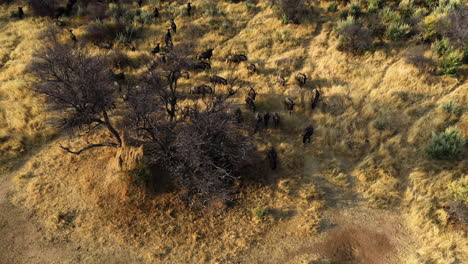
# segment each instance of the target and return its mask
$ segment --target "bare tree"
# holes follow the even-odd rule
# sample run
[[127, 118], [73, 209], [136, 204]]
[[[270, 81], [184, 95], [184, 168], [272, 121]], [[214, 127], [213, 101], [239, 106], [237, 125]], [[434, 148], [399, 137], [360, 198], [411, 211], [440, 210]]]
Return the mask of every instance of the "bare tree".
[[109, 113], [115, 106], [115, 95], [112, 86], [112, 79], [108, 72], [108, 65], [106, 60], [100, 56], [92, 56], [87, 54], [82, 50], [76, 50], [61, 44], [56, 43], [46, 47], [36, 54], [36, 58], [31, 66], [31, 70], [39, 80], [36, 90], [39, 93], [46, 95], [48, 102], [52, 108], [63, 113], [60, 124], [63, 128], [77, 128], [82, 129], [86, 127], [93, 128], [100, 126], [104, 126], [111, 134], [115, 141], [113, 142], [103, 142], [88, 145], [77, 151], [73, 151], [66, 147], [61, 147], [67, 151], [74, 154], [78, 154], [90, 148], [106, 146], [113, 147], [120, 147], [122, 143], [120, 135], [114, 127], [109, 117]]

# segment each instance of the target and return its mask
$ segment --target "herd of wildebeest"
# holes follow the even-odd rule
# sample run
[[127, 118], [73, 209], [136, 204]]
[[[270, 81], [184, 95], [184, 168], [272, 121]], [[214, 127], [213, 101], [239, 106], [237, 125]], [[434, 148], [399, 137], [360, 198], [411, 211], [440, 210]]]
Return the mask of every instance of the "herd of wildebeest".
[[[254, 134], [263, 128], [268, 128], [271, 118], [274, 128], [280, 127], [280, 114], [277, 112], [271, 113], [267, 112], [263, 114], [258, 112], [255, 102], [257, 97], [257, 93], [253, 87], [249, 87], [249, 90], [245, 98], [245, 103], [248, 109], [254, 113]], [[155, 47], [151, 49], [150, 53], [162, 63], [166, 63], [166, 54], [170, 52], [174, 46], [172, 37], [177, 31], [177, 25], [172, 17], [170, 20], [170, 28], [168, 28], [164, 38], [165, 47], [157, 43]], [[211, 75], [209, 81], [212, 86], [204, 84], [190, 88], [189, 94], [203, 97], [207, 95], [214, 95], [215, 91], [214, 88], [218, 85], [224, 86], [228, 85], [228, 80], [218, 75]], [[209, 48], [200, 53], [196, 57], [196, 61], [191, 68], [195, 70], [202, 71], [210, 70], [211, 66], [210, 62], [213, 55], [214, 48]], [[250, 75], [259, 73], [257, 67], [254, 63], [247, 63], [248, 57], [244, 54], [231, 54], [225, 60], [227, 64], [239, 64], [242, 62], [247, 62], [246, 69]], [[66, 7], [60, 7], [56, 9], [53, 16], [58, 26], [66, 26], [60, 19], [63, 16], [70, 16], [73, 7], [78, 0], [68, 0]], [[270, 147], [267, 152], [267, 156], [272, 170], [277, 169], [278, 157], [275, 147]], [[303, 144], [310, 143], [314, 132], [314, 127], [310, 124], [303, 130], [302, 139]], [[291, 115], [296, 104], [294, 100], [290, 97], [285, 97], [283, 104], [288, 113]], [[318, 89], [312, 89], [313, 94], [310, 106], [313, 110], [320, 100], [321, 95]], [[306, 84], [308, 77], [303, 73], [298, 72], [295, 76], [295, 80], [301, 88]], [[109, 70], [114, 80], [118, 83], [125, 80], [125, 72], [115, 73], [111, 70]], [[11, 16], [15, 18], [23, 19], [25, 15], [22, 7], [18, 7], [17, 12], [12, 12]], [[237, 122], [243, 123], [242, 109], [238, 108], [234, 112]], [[278, 73], [277, 82], [281, 87], [285, 87], [287, 83], [287, 79]], [[77, 43], [78, 39], [71, 28], [67, 30], [72, 43]], [[185, 11], [187, 16], [192, 16], [192, 5], [189, 1], [186, 5]], [[101, 43], [97, 46], [104, 49], [112, 49], [112, 43]], [[160, 14], [159, 10], [156, 6], [152, 14], [154, 18], [159, 18]], [[186, 71], [180, 72], [180, 76], [190, 80], [190, 74]], [[135, 46], [129, 42], [124, 44], [133, 51], [137, 50]], [[141, 8], [143, 4], [143, 0], [138, 0], [138, 4]]]

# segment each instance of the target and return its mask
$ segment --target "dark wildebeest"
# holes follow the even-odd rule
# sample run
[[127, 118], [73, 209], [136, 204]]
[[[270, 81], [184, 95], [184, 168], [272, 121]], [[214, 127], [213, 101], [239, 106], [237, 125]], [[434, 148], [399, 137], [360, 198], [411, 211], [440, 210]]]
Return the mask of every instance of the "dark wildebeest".
[[284, 101], [284, 104], [286, 109], [289, 113], [290, 115], [292, 111], [293, 111], [295, 103], [290, 97], [286, 97]]
[[153, 16], [154, 18], [158, 18], [159, 16], [159, 11], [157, 7], [156, 6], [153, 12]]
[[311, 108], [314, 109], [315, 109], [315, 108], [317, 105], [320, 99], [321, 94], [320, 93], [317, 88], [316, 90], [315, 88], [314, 92], [314, 96], [311, 104]]
[[196, 70], [207, 70], [211, 69], [211, 67], [210, 63], [201, 61], [193, 65], [193, 68]]
[[278, 83], [282, 86], [284, 87], [287, 81], [285, 78], [280, 75], [278, 75], [277, 78]]
[[305, 74], [301, 73], [297, 73], [295, 77], [296, 80], [299, 84], [301, 86], [305, 85], [305, 84], [307, 80], [307, 76]]
[[188, 15], [190, 18], [191, 14], [192, 7], [190, 2], [188, 2], [187, 5], [187, 10], [186, 8], [187, 13], [187, 17]]
[[277, 153], [274, 147], [270, 147], [267, 152], [267, 157], [269, 161], [271, 170], [275, 170], [277, 167], [277, 162], [278, 164], [277, 157]]
[[69, 31], [70, 37], [72, 41], [76, 43], [78, 41], [76, 36], [74, 34], [72, 30], [72, 29], [67, 30]]
[[247, 61], [247, 56], [243, 54], [235, 54], [233, 55], [229, 55], [226, 61], [227, 61], [228, 64], [235, 63], [239, 63], [243, 61]]
[[228, 84], [227, 80], [221, 77], [216, 75], [212, 75], [210, 78], [210, 82], [215, 86], [218, 84], [222, 85], [226, 85]]
[[253, 74], [257, 72], [257, 69], [255, 64], [252, 63], [247, 66], [247, 71], [248, 69], [249, 74]]
[[151, 52], [152, 54], [156, 54], [160, 52], [161, 51], [160, 44], [161, 43], [157, 43], [158, 44], [154, 47], [156, 48], [153, 48]]
[[242, 112], [240, 108], [237, 108], [235, 111], [234, 115], [235, 115], [236, 120], [238, 123], [242, 123], [243, 121]]
[[253, 100], [251, 99], [253, 98], [247, 97], [246, 96], [245, 101], [249, 109], [253, 112], [257, 111], [256, 110], [256, 106]]
[[138, 0], [138, 6], [141, 7], [142, 7], [143, 3], [143, 0]]
[[167, 32], [165, 36], [165, 42], [166, 46], [172, 46], [172, 37], [171, 32], [170, 34], [171, 29], [167, 29]]
[[278, 128], [280, 124], [280, 117], [279, 113], [275, 112], [272, 117], [273, 123], [275, 128]]
[[23, 7], [18, 7], [18, 11], [17, 15], [19, 19], [23, 19], [24, 17], [24, 12], [22, 8]]
[[175, 23], [173, 18], [171, 18], [171, 28], [174, 33], [176, 33], [177, 29], [177, 25]]
[[268, 124], [270, 119], [270, 113], [268, 112], [266, 113], [265, 113], [263, 117], [264, 123], [264, 127], [267, 128], [268, 128]]
[[260, 113], [256, 113], [255, 118], [255, 122], [254, 133], [256, 133], [260, 128], [261, 130], [261, 128], [263, 124], [263, 115]]
[[206, 85], [203, 84], [203, 85], [192, 87], [190, 90], [190, 94], [195, 94], [205, 96], [207, 94], [213, 94], [213, 90], [210, 86]]
[[190, 79], [190, 73], [186, 71], [181, 71], [180, 73], [182, 78], [183, 77], [186, 79]]
[[210, 60], [213, 54], [213, 49], [209, 48], [211, 49], [208, 49], [204, 51], [197, 56], [197, 59], [202, 60], [206, 60], [204, 59]]
[[256, 92], [254, 88], [252, 87], [250, 87], [248, 94], [249, 97], [253, 100], [257, 99], [256, 98], [257, 93]]
[[311, 142], [311, 138], [314, 132], [314, 129], [312, 125], [310, 125], [305, 128], [303, 138], [303, 142], [304, 144], [309, 143]]
[[113, 80], [117, 82], [120, 82], [125, 80], [125, 76], [124, 72], [119, 73], [115, 73], [111, 70], [109, 70], [110, 73]]

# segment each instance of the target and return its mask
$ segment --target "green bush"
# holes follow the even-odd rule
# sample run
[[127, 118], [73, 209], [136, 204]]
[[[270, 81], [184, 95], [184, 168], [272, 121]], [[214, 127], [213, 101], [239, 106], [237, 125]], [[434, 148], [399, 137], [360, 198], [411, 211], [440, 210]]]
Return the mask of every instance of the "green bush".
[[445, 101], [442, 105], [442, 109], [445, 110], [443, 111], [450, 115], [454, 115], [458, 117], [461, 116], [463, 110], [461, 106], [458, 105], [455, 101], [451, 100], [446, 102]]
[[439, 68], [440, 74], [447, 75], [454, 75], [462, 68], [463, 53], [457, 50], [448, 50], [439, 60], [438, 64]]
[[262, 219], [266, 217], [270, 212], [270, 209], [267, 207], [263, 207], [257, 206], [256, 208], [252, 210], [252, 214], [257, 218]]
[[137, 23], [144, 24], [151, 24], [153, 20], [153, 14], [151, 12], [141, 11], [138, 16], [135, 16], [135, 20]]
[[339, 22], [336, 29], [336, 32], [338, 36], [338, 50], [347, 52], [351, 53], [355, 55], [359, 55], [370, 49], [372, 46], [373, 39], [369, 30], [356, 21], [353, 16], [348, 16], [348, 18]]
[[373, 124], [374, 128], [381, 131], [385, 130], [388, 126], [388, 121], [382, 118], [377, 118], [374, 122]]
[[440, 40], [436, 40], [436, 41], [432, 43], [431, 48], [432, 52], [437, 54], [440, 57], [447, 53], [450, 47], [449, 46], [449, 40], [446, 38], [444, 38]]
[[329, 12], [333, 12], [333, 13], [337, 11], [338, 9], [338, 4], [335, 0], [334, 2], [332, 2], [328, 5], [327, 10]]
[[455, 160], [461, 157], [466, 141], [465, 139], [458, 130], [450, 128], [439, 134], [432, 132], [432, 138], [430, 144], [426, 147], [426, 151], [432, 159], [446, 160]]
[[459, 179], [453, 182], [449, 185], [449, 189], [452, 195], [456, 200], [461, 201], [466, 205], [468, 206], [468, 177], [464, 177]]
[[402, 17], [406, 19], [410, 18], [414, 13], [415, 9], [414, 10], [413, 0], [402, 0], [399, 5], [399, 11]]
[[411, 27], [407, 24], [403, 24], [391, 23], [388, 27], [386, 33], [386, 37], [388, 40], [395, 41], [405, 40], [408, 39], [411, 33]]
[[115, 39], [117, 41], [119, 41], [123, 43], [128, 43], [135, 39], [139, 38], [141, 33], [140, 29], [131, 24], [130, 25], [126, 25], [122, 31], [117, 32]]

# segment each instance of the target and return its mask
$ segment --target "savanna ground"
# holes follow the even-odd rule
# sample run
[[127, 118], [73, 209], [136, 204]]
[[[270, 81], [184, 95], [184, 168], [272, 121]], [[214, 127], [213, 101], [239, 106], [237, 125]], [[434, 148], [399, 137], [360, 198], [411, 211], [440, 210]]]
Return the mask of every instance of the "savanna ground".
[[[298, 25], [282, 23], [265, 0], [251, 5], [240, 3], [214, 2], [211, 6], [202, 1], [192, 1], [196, 9], [193, 17], [177, 16], [178, 33], [174, 35], [175, 42], [193, 43], [200, 51], [207, 47], [215, 47], [211, 73], [223, 76], [237, 76], [249, 82], [259, 93], [257, 103], [260, 112], [281, 112], [282, 128], [263, 130], [255, 136], [261, 152], [271, 145], [276, 146], [280, 161], [279, 170], [272, 172], [265, 166], [257, 168], [242, 185], [234, 203], [228, 208], [221, 203], [216, 210], [187, 210], [163, 175], [155, 196], [128, 184], [128, 177], [116, 169], [114, 149], [93, 149], [78, 156], [65, 153], [58, 145], [61, 141], [73, 146], [107, 136], [99, 132], [83, 137], [70, 137], [48, 124], [49, 113], [42, 98], [33, 92], [34, 80], [28, 75], [27, 67], [41, 42], [41, 33], [52, 21], [28, 16], [23, 20], [10, 20], [10, 13], [17, 6], [1, 7], [0, 22], [0, 263], [461, 263], [468, 258], [466, 224], [451, 225], [443, 205], [453, 200], [450, 183], [468, 178], [468, 160], [440, 161], [430, 159], [424, 150], [432, 132], [454, 127], [468, 137], [468, 114], [464, 113], [455, 119], [441, 109], [443, 103], [452, 100], [465, 107], [468, 102], [468, 86], [465, 68], [457, 77], [435, 76], [414, 64], [413, 56], [430, 59], [431, 55], [426, 44], [389, 44], [371, 53], [356, 57], [336, 51], [337, 40], [333, 32], [334, 19], [325, 10], [327, 3], [309, 1], [307, 18]], [[184, 3], [171, 4], [177, 8], [168, 9], [169, 2], [161, 4], [162, 18], [145, 28], [143, 37], [135, 41], [136, 52], [120, 48], [136, 62], [149, 53], [156, 42], [160, 42], [168, 25], [166, 9], [177, 13]], [[306, 102], [288, 116], [281, 103], [285, 95], [297, 96], [293, 79], [295, 72], [305, 72], [310, 78], [304, 90], [318, 87], [324, 99], [312, 113]], [[224, 61], [227, 55], [236, 52], [247, 54], [249, 61], [257, 65], [260, 73], [250, 76], [244, 66], [228, 66]], [[64, 19], [80, 40], [88, 20], [80, 18]], [[311, 145], [302, 146], [300, 135], [308, 123], [314, 124], [316, 131]], [[180, 85], [184, 89], [206, 81], [209, 73], [192, 73], [191, 80], [183, 80]], [[278, 70], [290, 78], [285, 89], [275, 82]], [[124, 70], [130, 76], [139, 74], [143, 68], [129, 67]], [[90, 45], [92, 53], [114, 52], [101, 50]], [[224, 12], [204, 13], [202, 7]], [[147, 3], [142, 9], [151, 11], [152, 3]], [[277, 66], [277, 59], [285, 58], [285, 63]], [[235, 96], [239, 103], [243, 106], [243, 96]], [[304, 102], [311, 96], [306, 91]]]

